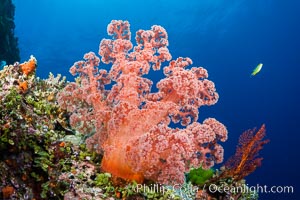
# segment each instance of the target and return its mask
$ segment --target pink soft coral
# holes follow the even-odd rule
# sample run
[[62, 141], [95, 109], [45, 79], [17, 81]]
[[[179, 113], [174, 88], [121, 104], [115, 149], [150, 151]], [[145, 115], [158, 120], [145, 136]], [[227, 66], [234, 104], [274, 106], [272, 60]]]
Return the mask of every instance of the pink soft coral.
[[[142, 30], [137, 31], [136, 36], [137, 46], [133, 47], [130, 39], [131, 35], [128, 21], [112, 21], [108, 26], [108, 34], [112, 36], [113, 40], [105, 39], [101, 40], [99, 53], [102, 61], [107, 64], [112, 63], [111, 71], [97, 69], [101, 60], [92, 52], [84, 55], [85, 61], [76, 62], [70, 69], [71, 74], [80, 76], [76, 83], [70, 83], [59, 95], [59, 104], [72, 113], [70, 120], [71, 125], [79, 131], [94, 135], [87, 139], [87, 146], [103, 154], [102, 168], [116, 176], [141, 182], [144, 178], [154, 180], [164, 184], [173, 182], [180, 183], [184, 182], [184, 172], [188, 171], [192, 166], [197, 167], [209, 168], [215, 164], [223, 161], [223, 149], [217, 142], [227, 140], [227, 131], [224, 125], [212, 118], [206, 119], [203, 124], [197, 123], [199, 106], [216, 104], [218, 97], [213, 83], [207, 79], [208, 75], [207, 71], [201, 67], [185, 68], [193, 63], [190, 58], [180, 58], [173, 60], [163, 69], [166, 77], [157, 83], [158, 92], [151, 94], [152, 81], [141, 76], [148, 73], [151, 67], [155, 70], [159, 70], [162, 62], [171, 60], [171, 56], [168, 50], [168, 38], [165, 29], [159, 26], [152, 26], [151, 30], [146, 31]], [[180, 123], [187, 128], [181, 129], [168, 127], [171, 122]], [[110, 90], [105, 88], [112, 80], [114, 84]]]

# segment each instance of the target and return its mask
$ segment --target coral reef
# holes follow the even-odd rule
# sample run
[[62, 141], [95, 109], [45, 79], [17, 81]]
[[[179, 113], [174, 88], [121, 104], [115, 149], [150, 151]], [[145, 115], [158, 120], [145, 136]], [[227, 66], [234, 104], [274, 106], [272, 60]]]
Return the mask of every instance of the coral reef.
[[15, 29], [14, 18], [15, 6], [13, 5], [12, 0], [1, 0], [0, 7], [0, 61], [4, 61], [9, 64], [13, 64], [15, 62], [20, 60], [18, 45], [18, 41], [16, 37], [14, 35], [14, 27]]
[[[151, 67], [155, 70], [159, 70], [163, 62], [171, 60], [171, 55], [168, 50], [168, 37], [165, 29], [159, 26], [152, 26], [151, 30], [139, 30], [136, 34], [137, 45], [133, 47], [130, 40], [131, 34], [128, 21], [117, 21], [113, 20], [108, 26], [107, 30], [112, 39], [103, 39], [100, 44], [99, 53], [104, 64], [113, 64], [109, 72], [103, 69], [98, 69], [101, 60], [92, 52], [84, 54], [85, 61], [76, 62], [70, 69], [71, 75], [78, 75], [77, 82], [69, 83], [63, 91], [58, 94], [58, 102], [61, 107], [71, 113], [70, 123], [73, 128], [82, 133], [94, 135], [88, 138], [87, 143], [89, 148], [103, 154], [102, 169], [118, 177], [142, 182], [145, 178], [163, 183], [184, 183], [184, 172], [188, 172], [191, 167], [197, 167], [201, 166], [206, 169], [223, 160], [223, 148], [218, 142], [227, 140], [227, 131], [224, 125], [212, 118], [206, 119], [202, 124], [198, 122], [198, 109], [202, 106], [215, 104], [218, 99], [214, 83], [208, 79], [208, 72], [202, 67], [187, 68], [192, 64], [191, 58], [179, 58], [170, 62], [163, 70], [166, 77], [157, 83], [158, 92], [151, 92], [152, 81], [142, 76], [148, 73]], [[171, 128], [169, 123], [179, 123], [185, 128]], [[112, 89], [106, 89], [108, 84], [112, 85]]]
[[[253, 200], [258, 199], [258, 193], [250, 191], [211, 192], [208, 188], [213, 185], [220, 188], [247, 188], [244, 178], [255, 170], [261, 163], [262, 158], [258, 157], [259, 152], [268, 141], [263, 139], [266, 133], [264, 124], [255, 134], [255, 129], [246, 131], [241, 135], [236, 153], [219, 170], [210, 168], [216, 163], [221, 163], [223, 159], [223, 147], [218, 143], [227, 140], [227, 131], [225, 126], [213, 118], [207, 118], [202, 123], [198, 122], [198, 109], [202, 106], [215, 104], [218, 99], [214, 84], [208, 78], [207, 71], [201, 67], [187, 68], [193, 62], [188, 58], [180, 58], [171, 61], [171, 56], [167, 48], [168, 43], [166, 30], [159, 26], [154, 26], [149, 31], [139, 30], [136, 36], [137, 44], [134, 48], [130, 40], [129, 22], [123, 21], [112, 21], [108, 28], [108, 33], [112, 36], [112, 40], [107, 39], [101, 40], [99, 53], [104, 64], [112, 64], [110, 71], [99, 69], [100, 59], [92, 52], [85, 54], [84, 61], [76, 62], [69, 71], [74, 75], [78, 75], [75, 82], [68, 82], [60, 75], [54, 76], [51, 72], [47, 79], [41, 79], [35, 75], [38, 64], [36, 59], [32, 55], [27, 62], [4, 66], [0, 73], [0, 199], [24, 200], [33, 199], [38, 200], [42, 199], [65, 200], [71, 199], [138, 200], [150, 199], [171, 200], [218, 200], [244, 199]], [[157, 92], [151, 92], [152, 81], [144, 77], [151, 69], [158, 70], [165, 64], [163, 70], [165, 77], [156, 84]], [[182, 124], [174, 128], [179, 122]]]
[[[67, 134], [63, 129], [59, 130], [59, 121], [63, 122], [61, 114], [63, 113], [57, 105], [54, 98], [56, 94], [65, 84], [65, 80], [60, 80], [60, 76], [54, 77], [51, 73], [48, 79], [44, 80], [35, 77], [35, 71], [37, 63], [35, 58], [31, 56], [30, 60], [22, 64], [16, 63], [12, 65], [5, 66], [0, 72], [0, 152], [1, 156], [0, 161], [0, 191], [2, 191], [2, 198], [7, 199], [22, 199], [26, 197], [30, 199], [34, 198], [39, 199], [40, 195], [43, 191], [42, 184], [51, 181], [51, 176], [55, 177], [54, 174], [58, 173], [59, 167], [62, 167], [59, 160], [70, 156], [70, 153], [66, 153], [67, 149], [61, 149], [59, 140]], [[30, 67], [23, 68], [30, 62]]]
[[[32, 55], [30, 60], [21, 64], [17, 63], [5, 66], [0, 72], [0, 155], [0, 199], [22, 200], [35, 199], [74, 199], [74, 196], [89, 199], [117, 199], [121, 198], [140, 199], [155, 197], [168, 199], [172, 192], [171, 190], [166, 194], [162, 194], [152, 191], [143, 193], [135, 190], [136, 184], [128, 182], [119, 187], [117, 183], [113, 184], [110, 173], [101, 173], [99, 164], [102, 158], [94, 153], [87, 150], [84, 143], [84, 136], [72, 132], [69, 128], [66, 113], [58, 106], [56, 98], [57, 92], [64, 88], [66, 84], [65, 79], [59, 75], [55, 77], [51, 72], [48, 79], [41, 79], [35, 76], [35, 72], [37, 65], [37, 61]], [[28, 83], [25, 91], [19, 84], [24, 82]], [[30, 63], [29, 70], [24, 70], [24, 66]]]

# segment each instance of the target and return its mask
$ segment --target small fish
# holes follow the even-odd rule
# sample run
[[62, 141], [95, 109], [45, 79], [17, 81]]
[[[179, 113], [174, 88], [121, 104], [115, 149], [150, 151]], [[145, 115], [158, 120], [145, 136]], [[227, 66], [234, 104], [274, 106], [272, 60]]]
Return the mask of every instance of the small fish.
[[6, 65], [6, 61], [0, 61], [0, 68], [4, 67]]
[[263, 66], [262, 62], [261, 64], [260, 62], [256, 67], [251, 74], [251, 76], [255, 76], [256, 74], [260, 72]]

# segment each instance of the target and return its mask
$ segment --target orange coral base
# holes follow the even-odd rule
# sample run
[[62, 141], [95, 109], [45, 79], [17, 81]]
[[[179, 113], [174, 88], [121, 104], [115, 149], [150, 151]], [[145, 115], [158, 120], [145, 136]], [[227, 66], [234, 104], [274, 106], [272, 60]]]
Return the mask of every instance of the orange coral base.
[[[112, 153], [108, 156], [104, 155], [101, 165], [102, 170], [103, 170], [110, 173], [114, 176], [122, 178], [126, 180], [136, 181], [138, 183], [142, 183], [144, 179], [143, 175], [140, 173], [138, 173], [134, 172], [126, 162], [125, 158], [124, 157], [124, 151], [117, 149], [115, 151], [111, 152]], [[123, 152], [123, 156], [122, 154]]]

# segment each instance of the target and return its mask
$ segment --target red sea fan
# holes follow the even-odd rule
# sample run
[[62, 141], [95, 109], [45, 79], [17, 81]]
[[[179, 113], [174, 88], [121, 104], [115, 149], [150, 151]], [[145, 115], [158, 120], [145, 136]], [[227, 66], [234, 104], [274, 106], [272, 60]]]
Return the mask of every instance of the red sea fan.
[[246, 131], [241, 135], [239, 139], [239, 143], [237, 147], [236, 152], [225, 164], [226, 169], [220, 177], [232, 177], [236, 180], [240, 180], [252, 173], [255, 169], [261, 165], [262, 157], [258, 157], [260, 151], [263, 147], [270, 140], [262, 140], [265, 136], [266, 129], [264, 123], [259, 130], [255, 134], [255, 129], [250, 129]]

